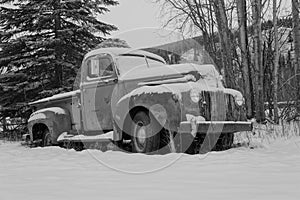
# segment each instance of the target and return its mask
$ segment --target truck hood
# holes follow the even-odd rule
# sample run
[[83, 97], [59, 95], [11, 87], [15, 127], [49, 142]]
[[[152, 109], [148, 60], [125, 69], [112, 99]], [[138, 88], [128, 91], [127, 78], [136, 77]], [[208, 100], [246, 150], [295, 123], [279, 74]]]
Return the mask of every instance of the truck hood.
[[201, 78], [211, 82], [214, 86], [220, 85], [221, 81], [220, 75], [216, 69], [213, 65], [201, 65], [186, 63], [187, 64], [167, 65], [160, 65], [156, 66], [150, 65], [150, 67], [140, 66], [134, 68], [121, 76], [119, 79], [124, 81], [135, 80], [140, 80], [144, 82], [149, 82], [154, 81], [171, 79], [178, 78], [183, 78], [185, 75], [190, 74], [194, 75], [197, 81]]

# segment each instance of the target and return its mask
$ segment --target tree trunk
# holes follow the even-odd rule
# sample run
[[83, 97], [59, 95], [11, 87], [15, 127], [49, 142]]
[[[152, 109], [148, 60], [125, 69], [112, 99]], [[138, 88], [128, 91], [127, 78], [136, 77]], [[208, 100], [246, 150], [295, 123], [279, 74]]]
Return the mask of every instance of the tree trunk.
[[299, 104], [300, 96], [300, 26], [299, 11], [300, 7], [299, 4], [299, 0], [292, 0], [292, 8], [293, 24], [293, 28], [294, 44], [295, 54], [294, 58], [295, 62], [295, 68], [297, 84], [296, 89], [297, 87], [297, 94], [296, 92], [297, 97], [296, 98], [297, 102], [296, 102], [298, 114], [300, 113], [300, 108]]
[[255, 115], [257, 122], [261, 122], [265, 120], [264, 104], [264, 97], [263, 78], [264, 72], [263, 68], [262, 55], [262, 36], [261, 23], [262, 5], [261, 0], [251, 0], [252, 7], [254, 34], [254, 57], [255, 73], [255, 77], [257, 85], [256, 89], [257, 88], [255, 96], [256, 102]]
[[253, 107], [254, 102], [253, 95], [251, 92], [253, 93], [253, 89], [251, 75], [251, 69], [249, 61], [250, 56], [248, 46], [247, 22], [246, 1], [244, 0], [238, 0], [236, 1], [237, 7], [238, 21], [239, 25], [240, 45], [241, 53], [242, 65], [242, 69], [244, 85], [244, 92], [246, 103], [247, 113], [247, 117], [249, 118], [253, 117]]
[[274, 68], [273, 72], [274, 86], [274, 93], [273, 97], [274, 107], [274, 119], [275, 123], [279, 124], [278, 107], [278, 77], [279, 59], [279, 54], [278, 39], [278, 35], [277, 16], [277, 0], [273, 0], [273, 15], [274, 33], [274, 51], [275, 49], [274, 58]]
[[236, 88], [237, 86], [235, 82], [233, 61], [233, 49], [231, 44], [234, 43], [234, 42], [231, 36], [231, 32], [228, 27], [228, 20], [226, 14], [225, 5], [224, 0], [214, 0], [213, 3], [215, 12], [215, 16], [217, 21], [219, 37], [221, 42], [222, 56], [222, 61], [223, 67], [225, 74], [225, 78], [226, 86], [230, 88]]
[[62, 55], [60, 39], [60, 35], [59, 31], [61, 30], [61, 25], [60, 12], [58, 12], [58, 8], [59, 10], [61, 6], [60, 1], [61, 0], [56, 0], [55, 3], [55, 9], [57, 13], [55, 15], [55, 31], [54, 29], [55, 35], [55, 41], [56, 39], [55, 46], [55, 56], [56, 60], [55, 71], [55, 75], [56, 85], [57, 87], [61, 87], [62, 85], [62, 81], [63, 77], [62, 73], [62, 62], [61, 64], [62, 59]]

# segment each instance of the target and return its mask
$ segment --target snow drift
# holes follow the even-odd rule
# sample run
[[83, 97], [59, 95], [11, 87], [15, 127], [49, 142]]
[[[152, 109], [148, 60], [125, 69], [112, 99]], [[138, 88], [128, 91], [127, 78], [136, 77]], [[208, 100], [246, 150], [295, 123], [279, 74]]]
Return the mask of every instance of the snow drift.
[[252, 149], [243, 147], [236, 148], [221, 152], [213, 152], [203, 155], [172, 154], [161, 156], [150, 156], [138, 154], [130, 154], [119, 152], [104, 152], [93, 150], [78, 152], [55, 147], [30, 149], [22, 146], [18, 143], [5, 143], [0, 141], [0, 200], [12, 200], [16, 199], [29, 200], [41, 199], [45, 200], [60, 199], [146, 199], [190, 199], [194, 198], [209, 199], [300, 199], [300, 193], [299, 187], [300, 181], [300, 137], [293, 137], [289, 139], [279, 139], [261, 148]]

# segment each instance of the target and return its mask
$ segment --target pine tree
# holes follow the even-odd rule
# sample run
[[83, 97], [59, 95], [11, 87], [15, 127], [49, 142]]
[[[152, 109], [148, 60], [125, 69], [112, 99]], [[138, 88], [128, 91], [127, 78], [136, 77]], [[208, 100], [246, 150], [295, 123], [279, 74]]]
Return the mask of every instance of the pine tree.
[[127, 43], [127, 42], [118, 38], [111, 38], [107, 39], [97, 46], [96, 48], [110, 48], [114, 47], [123, 48], [130, 48], [130, 47]]
[[[84, 55], [87, 51], [95, 47], [105, 39], [103, 38], [112, 31], [117, 29], [115, 26], [102, 22], [98, 19], [99, 15], [103, 14], [109, 11], [107, 7], [119, 4], [114, 0], [71, 0], [67, 1], [57, 0], [30, 0], [24, 1], [0, 0], [0, 33], [0, 72], [5, 71], [4, 75], [0, 75], [0, 94], [0, 105], [10, 105], [17, 102], [28, 101], [39, 98], [44, 95], [50, 95], [54, 93], [71, 90], [74, 79], [79, 68]], [[13, 3], [13, 7], [2, 6], [6, 3]]]

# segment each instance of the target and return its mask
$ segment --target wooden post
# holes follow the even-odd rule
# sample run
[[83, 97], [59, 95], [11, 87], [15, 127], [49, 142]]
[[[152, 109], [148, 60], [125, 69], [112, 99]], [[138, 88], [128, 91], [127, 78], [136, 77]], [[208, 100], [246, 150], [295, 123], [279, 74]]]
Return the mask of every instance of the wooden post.
[[299, 10], [300, 8], [299, 4], [299, 0], [292, 0], [292, 8], [293, 24], [293, 28], [294, 44], [295, 54], [294, 58], [295, 66], [296, 79], [295, 77], [296, 83], [297, 92], [296, 95], [297, 95], [296, 100], [298, 102], [296, 102], [298, 114], [300, 113], [299, 98], [300, 100], [300, 25]]
[[250, 93], [253, 92], [253, 91], [251, 75], [251, 71], [249, 59], [250, 57], [248, 46], [247, 22], [247, 21], [246, 0], [238, 0], [237, 2], [236, 0], [237, 8], [238, 19], [239, 29], [239, 45], [241, 50], [242, 68], [244, 87], [244, 94], [246, 102], [247, 113], [247, 117], [249, 118], [253, 117], [253, 110], [254, 106], [253, 99], [253, 94]]
[[262, 8], [262, 4], [261, 0], [252, 0], [252, 5], [254, 32], [254, 57], [256, 84], [256, 92], [255, 96], [256, 102], [256, 110], [255, 108], [256, 114], [256, 119], [259, 123], [265, 120], [264, 99], [264, 84], [263, 86], [264, 72], [262, 58], [262, 37], [261, 22]]
[[279, 59], [279, 54], [278, 39], [278, 35], [277, 16], [277, 0], [273, 0], [273, 15], [274, 33], [274, 48], [275, 52], [274, 57], [274, 68], [273, 72], [274, 84], [274, 94], [273, 96], [274, 120], [277, 125], [279, 123], [278, 108], [278, 77]]

